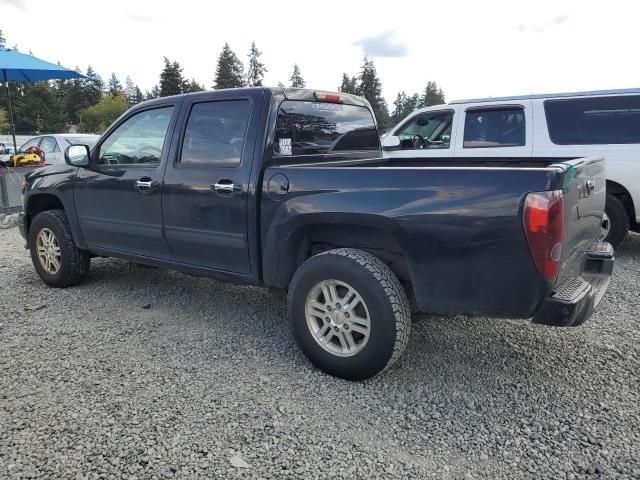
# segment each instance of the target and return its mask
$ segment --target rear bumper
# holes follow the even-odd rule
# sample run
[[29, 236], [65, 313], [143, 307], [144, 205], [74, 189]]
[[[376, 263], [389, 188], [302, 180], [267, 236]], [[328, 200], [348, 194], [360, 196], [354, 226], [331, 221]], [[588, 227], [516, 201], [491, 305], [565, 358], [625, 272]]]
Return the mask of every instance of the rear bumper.
[[534, 323], [556, 326], [576, 326], [581, 324], [590, 317], [602, 298], [608, 286], [614, 265], [613, 247], [608, 243], [597, 240], [586, 253], [583, 274], [579, 277], [564, 281], [555, 287], [554, 292], [548, 297], [544, 301], [533, 319]]

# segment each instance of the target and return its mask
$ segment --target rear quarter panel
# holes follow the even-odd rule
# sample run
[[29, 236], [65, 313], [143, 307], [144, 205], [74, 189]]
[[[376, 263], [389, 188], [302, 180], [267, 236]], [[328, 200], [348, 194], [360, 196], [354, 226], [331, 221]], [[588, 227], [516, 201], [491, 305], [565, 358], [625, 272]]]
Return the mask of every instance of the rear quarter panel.
[[[264, 177], [261, 214], [261, 232], [263, 277], [266, 284], [283, 287], [278, 270], [288, 252], [283, 247], [295, 232], [306, 225], [333, 223], [373, 226], [394, 236], [407, 261], [418, 311], [445, 314], [467, 314], [522, 318], [530, 318], [550, 288], [537, 272], [530, 256], [521, 221], [521, 212], [524, 196], [527, 192], [547, 190], [551, 184], [554, 172], [542, 169], [463, 168], [405, 168], [288, 166], [267, 168]], [[276, 174], [285, 175], [289, 181], [289, 192], [280, 199], [273, 200], [268, 191], [268, 180]], [[349, 246], [349, 238], [344, 238], [344, 244]]]

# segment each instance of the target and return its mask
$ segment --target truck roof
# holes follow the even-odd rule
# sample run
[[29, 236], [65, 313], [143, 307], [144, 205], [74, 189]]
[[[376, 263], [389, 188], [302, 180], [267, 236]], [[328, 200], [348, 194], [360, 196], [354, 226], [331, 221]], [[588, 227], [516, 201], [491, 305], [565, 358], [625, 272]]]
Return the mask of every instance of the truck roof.
[[619, 95], [622, 94], [640, 94], [640, 88], [629, 88], [625, 89], [620, 89], [600, 90], [576, 92], [555, 93], [545, 94], [536, 94], [500, 97], [492, 97], [455, 100], [447, 103], [452, 104], [478, 103], [487, 102], [497, 102], [521, 100], [527, 100], [547, 98], [559, 98], [585, 96]]

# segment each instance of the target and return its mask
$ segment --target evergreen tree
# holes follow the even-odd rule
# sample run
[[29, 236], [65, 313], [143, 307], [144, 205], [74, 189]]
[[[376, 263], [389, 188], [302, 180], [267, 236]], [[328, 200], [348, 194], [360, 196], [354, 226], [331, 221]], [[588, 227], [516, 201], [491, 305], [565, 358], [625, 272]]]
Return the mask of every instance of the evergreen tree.
[[57, 93], [57, 89], [47, 81], [20, 84], [17, 88], [17, 95], [12, 95], [16, 133], [21, 134], [37, 134], [51, 132], [59, 132], [64, 130], [66, 123], [65, 108]]
[[136, 84], [133, 99], [133, 105], [140, 103], [145, 99], [143, 94], [139, 87]]
[[195, 79], [191, 79], [189, 82], [189, 80], [185, 80], [183, 86], [183, 93], [190, 93], [204, 91], [204, 87], [198, 83]]
[[1, 29], [0, 30], [0, 48], [5, 48], [6, 46], [6, 40]]
[[257, 49], [255, 42], [252, 42], [249, 54], [248, 53], [249, 61], [249, 65], [247, 73], [247, 79], [246, 84], [251, 87], [256, 86], [262, 86], [264, 74], [267, 70], [263, 63], [259, 62], [259, 58], [263, 53]]
[[184, 82], [182, 75], [182, 69], [177, 61], [170, 62], [168, 58], [164, 56], [164, 68], [160, 75], [160, 97], [164, 97], [172, 95], [176, 95], [182, 93]]
[[8, 117], [6, 112], [4, 109], [0, 108], [0, 133], [9, 133], [9, 126]]
[[145, 95], [145, 100], [149, 100], [161, 97], [160, 92], [160, 88], [156, 83], [152, 89], [151, 91], [147, 91]]
[[277, 85], [279, 86], [277, 87], [283, 88], [287, 87], [280, 81], [279, 81]]
[[301, 72], [298, 65], [294, 64], [293, 72], [291, 78], [290, 76], [291, 87], [302, 88], [306, 87], [306, 83], [304, 80], [301, 75]]
[[414, 94], [410, 96], [405, 94], [404, 90], [402, 93], [398, 93], [397, 97], [394, 103], [395, 110], [391, 118], [392, 123], [396, 124], [420, 106], [420, 98], [418, 94]]
[[115, 73], [112, 73], [108, 81], [107, 86], [107, 90], [108, 94], [113, 96], [116, 95], [122, 95], [124, 92], [121, 84]]
[[130, 107], [136, 104], [136, 91], [137, 86], [134, 83], [130, 76], [127, 76], [125, 80], [124, 91], [124, 95], [127, 102]]
[[439, 87], [435, 81], [428, 81], [426, 87], [422, 96], [420, 100], [420, 107], [424, 107], [436, 105], [445, 103], [445, 95], [443, 90]]
[[343, 73], [342, 82], [340, 88], [339, 86], [339, 91], [343, 93], [352, 94], [358, 94], [357, 77], [350, 77], [345, 73]]
[[230, 48], [226, 42], [219, 56], [216, 71], [213, 88], [217, 89], [232, 88], [237, 88], [245, 85], [244, 78], [244, 68], [242, 63], [234, 52]]
[[390, 121], [387, 104], [382, 95], [382, 86], [377, 74], [373, 61], [365, 57], [361, 71], [358, 78], [358, 84], [357, 93], [368, 100], [371, 105], [380, 129], [384, 130], [390, 126]]
[[102, 97], [102, 93], [104, 86], [101, 76], [95, 72], [91, 66], [89, 65], [86, 72], [86, 78], [82, 82], [83, 93], [88, 104], [89, 105], [94, 105], [98, 103]]

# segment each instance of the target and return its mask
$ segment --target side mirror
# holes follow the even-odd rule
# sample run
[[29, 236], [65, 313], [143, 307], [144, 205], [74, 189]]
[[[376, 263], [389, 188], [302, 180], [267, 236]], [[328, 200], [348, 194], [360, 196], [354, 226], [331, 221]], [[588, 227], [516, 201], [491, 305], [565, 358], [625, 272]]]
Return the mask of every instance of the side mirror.
[[401, 142], [399, 137], [394, 135], [388, 135], [383, 139], [382, 144], [382, 146], [384, 150], [390, 150], [399, 149]]
[[75, 144], [70, 146], [66, 149], [64, 154], [66, 163], [72, 166], [81, 167], [85, 167], [89, 165], [90, 149], [88, 145]]

